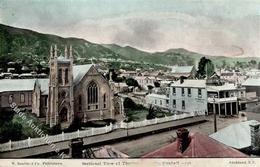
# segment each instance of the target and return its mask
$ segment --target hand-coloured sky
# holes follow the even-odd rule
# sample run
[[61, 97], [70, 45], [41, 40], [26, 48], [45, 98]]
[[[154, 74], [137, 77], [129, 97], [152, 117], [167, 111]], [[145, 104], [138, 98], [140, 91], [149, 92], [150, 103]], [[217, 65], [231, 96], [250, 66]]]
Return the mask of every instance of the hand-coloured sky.
[[0, 0], [0, 22], [4, 24], [35, 30], [40, 32], [60, 35], [64, 37], [80, 37], [92, 42], [101, 43], [115, 43], [123, 46], [128, 45], [147, 51], [162, 51], [171, 48], [185, 48], [189, 50], [210, 55], [239, 56], [255, 56], [260, 57], [260, 1], [256, 0]]

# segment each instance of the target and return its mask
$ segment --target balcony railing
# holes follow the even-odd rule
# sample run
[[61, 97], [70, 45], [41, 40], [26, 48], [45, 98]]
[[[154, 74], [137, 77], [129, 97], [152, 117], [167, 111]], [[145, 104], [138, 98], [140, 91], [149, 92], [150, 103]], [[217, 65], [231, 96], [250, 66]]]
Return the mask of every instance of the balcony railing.
[[[237, 97], [228, 97], [226, 98], [215, 98], [215, 103], [227, 102], [236, 101], [237, 101]], [[210, 97], [208, 97], [208, 101], [209, 103], [213, 103], [214, 102], [214, 98]]]

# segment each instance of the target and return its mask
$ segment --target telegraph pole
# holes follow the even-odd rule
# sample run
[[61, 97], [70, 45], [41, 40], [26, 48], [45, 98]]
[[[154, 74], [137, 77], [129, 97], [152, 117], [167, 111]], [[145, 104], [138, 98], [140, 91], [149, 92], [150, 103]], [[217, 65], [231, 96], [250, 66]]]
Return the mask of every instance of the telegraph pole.
[[214, 131], [216, 134], [217, 130], [217, 122], [216, 115], [215, 102], [215, 97], [213, 97], [213, 106], [214, 120]]

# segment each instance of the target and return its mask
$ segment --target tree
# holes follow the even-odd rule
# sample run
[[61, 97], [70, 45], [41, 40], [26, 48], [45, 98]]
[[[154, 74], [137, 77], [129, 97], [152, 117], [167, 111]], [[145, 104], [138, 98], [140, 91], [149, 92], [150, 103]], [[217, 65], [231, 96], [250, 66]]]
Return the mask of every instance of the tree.
[[148, 90], [152, 90], [154, 87], [151, 85], [146, 86], [148, 87]]
[[156, 118], [156, 112], [153, 106], [152, 105], [149, 107], [148, 114], [146, 117], [147, 120]]
[[204, 57], [203, 56], [200, 60], [198, 67], [198, 72], [197, 70], [196, 77], [199, 79], [204, 79], [205, 77], [209, 77], [213, 75], [215, 71], [214, 65], [211, 60]]
[[158, 88], [159, 86], [160, 88], [160, 83], [157, 81], [155, 81], [154, 84], [154, 86]]
[[129, 78], [127, 79], [126, 80], [126, 84], [129, 86], [139, 87], [139, 86], [138, 82], [134, 79], [133, 78]]
[[248, 62], [249, 65], [255, 67], [257, 64], [256, 60], [252, 60]]
[[127, 97], [127, 99], [126, 97], [123, 103], [124, 107], [125, 108], [135, 108], [136, 104], [132, 99]]
[[[71, 124], [65, 131], [66, 132], [73, 132], [81, 129], [81, 120], [77, 117], [75, 117]], [[59, 132], [59, 129], [58, 130]]]
[[224, 59], [222, 62], [222, 68], [225, 68], [227, 65], [226, 61]]
[[148, 90], [148, 93], [151, 93], [153, 88], [155, 88], [151, 85], [149, 85], [147, 86]]
[[113, 81], [116, 82], [123, 82], [124, 80], [124, 78], [120, 77], [118, 77], [118, 75], [115, 71], [114, 69], [109, 69], [109, 71], [106, 75], [105, 77], [109, 80], [110, 78], [110, 73], [112, 73], [112, 75], [111, 76]]
[[123, 103], [125, 109], [135, 110], [144, 109], [144, 106], [140, 104], [136, 104], [132, 99], [127, 97], [127, 99], [126, 97]]
[[6, 123], [1, 127], [0, 132], [0, 142], [2, 143], [6, 142], [10, 140], [14, 141], [19, 140], [21, 140], [23, 135], [22, 130], [22, 125], [18, 123], [8, 122]]

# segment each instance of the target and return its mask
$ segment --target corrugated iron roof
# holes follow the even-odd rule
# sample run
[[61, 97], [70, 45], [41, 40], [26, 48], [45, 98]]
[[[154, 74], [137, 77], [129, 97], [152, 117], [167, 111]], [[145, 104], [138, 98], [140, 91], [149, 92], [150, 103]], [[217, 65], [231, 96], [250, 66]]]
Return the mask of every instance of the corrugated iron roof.
[[217, 132], [210, 135], [210, 137], [224, 144], [237, 149], [247, 148], [247, 147], [251, 146], [251, 139], [250, 124], [257, 122], [258, 121], [252, 120], [249, 121], [241, 122], [234, 124], [230, 125], [227, 127], [222, 129]]
[[94, 64], [88, 64], [84, 65], [74, 65], [73, 68], [73, 76], [74, 84], [78, 84], [85, 75], [90, 69], [93, 65]]
[[242, 82], [242, 86], [260, 86], [260, 78], [248, 78], [243, 84]]
[[209, 157], [213, 158], [214, 157], [233, 158], [244, 157], [248, 157], [247, 155], [235, 149], [225, 145], [205, 135], [204, 135], [197, 132], [191, 135], [191, 141], [187, 149], [182, 153], [178, 150], [178, 146], [177, 141], [174, 142], [157, 150], [154, 151], [143, 156], [145, 158], [164, 158], [185, 157]]
[[[34, 88], [34, 86], [36, 79], [1, 79], [0, 82], [0, 92], [15, 91], [32, 91]], [[90, 69], [93, 65], [94, 64], [87, 64], [85, 65], [74, 65], [73, 68], [73, 80], [74, 84], [76, 84], [80, 82], [81, 80]], [[49, 81], [49, 79], [38, 79], [39, 82], [41, 86], [41, 90], [44, 94], [48, 93]]]
[[4, 79], [0, 80], [0, 92], [15, 91], [32, 91], [34, 88], [34, 86], [36, 79]]
[[206, 88], [206, 80], [197, 80], [193, 79], [193, 80], [188, 79], [184, 79], [182, 84], [179, 79], [178, 81], [177, 81], [172, 84], [171, 85], [171, 86], [178, 87], [187, 87], [202, 88]]
[[194, 66], [173, 66], [171, 67], [172, 71], [170, 72], [175, 73], [182, 73], [180, 74], [187, 73], [191, 73], [192, 70]]

